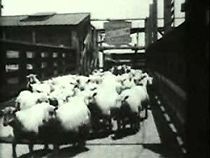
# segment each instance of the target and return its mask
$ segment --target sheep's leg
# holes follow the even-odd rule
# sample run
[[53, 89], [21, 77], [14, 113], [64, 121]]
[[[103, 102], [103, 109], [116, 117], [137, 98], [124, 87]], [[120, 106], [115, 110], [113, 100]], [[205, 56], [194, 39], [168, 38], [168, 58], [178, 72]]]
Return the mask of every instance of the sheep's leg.
[[139, 119], [138, 115], [135, 120], [136, 127], [135, 128], [137, 132], [140, 128], [140, 123], [138, 117]]
[[16, 147], [17, 144], [15, 143], [17, 142], [13, 142], [12, 145], [12, 152], [13, 158], [17, 158]]
[[33, 144], [31, 142], [28, 146], [29, 148], [29, 152], [32, 153], [33, 151]]
[[110, 118], [108, 118], [107, 122], [108, 120], [108, 130], [111, 131], [112, 129], [112, 119]]
[[49, 148], [48, 144], [44, 144], [44, 150], [48, 150]]
[[84, 147], [86, 143], [85, 140], [79, 139], [78, 142], [78, 147], [80, 148]]
[[122, 125], [123, 127], [121, 128], [125, 129], [126, 127], [126, 120], [124, 118], [122, 121]]
[[121, 123], [120, 119], [117, 119], [117, 126], [119, 132], [121, 129]]
[[58, 144], [54, 144], [53, 147], [54, 152], [58, 152], [59, 150], [59, 145]]
[[148, 105], [145, 105], [145, 115], [144, 119], [147, 119], [148, 117]]

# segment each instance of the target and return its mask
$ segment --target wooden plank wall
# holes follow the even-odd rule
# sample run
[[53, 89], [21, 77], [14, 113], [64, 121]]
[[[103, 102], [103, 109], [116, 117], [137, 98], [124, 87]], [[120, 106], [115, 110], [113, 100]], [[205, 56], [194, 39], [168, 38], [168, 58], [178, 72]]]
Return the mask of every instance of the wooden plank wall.
[[76, 73], [76, 53], [75, 49], [73, 49], [66, 47], [58, 47], [46, 45], [23, 43], [9, 41], [5, 41], [1, 40], [0, 43], [1, 47], [0, 48], [0, 56], [1, 54], [0, 63], [0, 72], [1, 76], [0, 85], [0, 101], [7, 99], [12, 96], [16, 95], [19, 91], [25, 87], [26, 83], [26, 75], [33, 73], [37, 74], [40, 80], [44, 80], [55, 76], [62, 75], [70, 73]]

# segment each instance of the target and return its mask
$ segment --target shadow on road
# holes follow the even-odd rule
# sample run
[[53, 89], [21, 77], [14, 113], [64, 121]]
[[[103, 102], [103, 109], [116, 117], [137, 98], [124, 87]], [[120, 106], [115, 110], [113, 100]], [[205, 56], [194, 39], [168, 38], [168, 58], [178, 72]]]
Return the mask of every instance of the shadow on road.
[[155, 153], [157, 153], [161, 155], [161, 158], [184, 158], [184, 156], [179, 154], [177, 154], [177, 150], [176, 148], [171, 146], [169, 147], [163, 144], [142, 144], [144, 148], [152, 151]]
[[36, 150], [32, 153], [30, 153], [24, 154], [17, 158], [28, 158], [32, 157], [35, 158], [39, 158], [44, 156], [50, 153], [51, 152], [53, 151], [49, 149], [50, 150], [45, 150], [41, 149], [43, 150]]
[[[161, 154], [167, 158], [177, 158], [184, 157], [179, 144], [178, 144], [176, 139], [177, 135], [177, 134], [172, 131], [169, 126], [169, 125], [171, 122], [166, 121], [166, 120], [163, 115], [165, 114], [160, 110], [160, 105], [158, 105], [156, 100], [153, 98], [151, 98], [152, 102], [151, 108], [154, 120], [162, 143], [161, 145], [153, 144], [145, 144], [144, 146], [145, 148], [149, 148], [155, 152], [157, 152]], [[161, 104], [164, 105], [164, 103]]]
[[22, 155], [19, 157], [17, 158], [39, 158], [43, 157], [48, 158], [56, 158], [60, 157], [64, 158], [68, 158], [76, 156], [78, 154], [89, 151], [90, 150], [86, 147], [75, 147], [72, 146], [68, 147], [62, 148], [57, 152], [52, 151], [54, 150], [37, 150], [32, 153], [29, 153]]
[[121, 139], [128, 136], [136, 134], [138, 131], [132, 130], [134, 129], [127, 128], [119, 131], [115, 131], [115, 135], [111, 138], [114, 140]]

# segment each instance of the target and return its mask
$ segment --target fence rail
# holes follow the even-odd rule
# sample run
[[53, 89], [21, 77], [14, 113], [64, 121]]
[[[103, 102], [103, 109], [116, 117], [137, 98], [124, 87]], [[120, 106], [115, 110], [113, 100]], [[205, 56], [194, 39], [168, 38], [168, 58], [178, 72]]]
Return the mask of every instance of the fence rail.
[[70, 73], [75, 73], [77, 67], [76, 58], [76, 50], [71, 48], [65, 47], [57, 47], [48, 45], [36, 44], [18, 42], [10, 41], [0, 40], [0, 57], [1, 55], [0, 64], [0, 72], [1, 76], [0, 87], [0, 100], [9, 98], [14, 95], [25, 86], [26, 82], [26, 75], [33, 73], [37, 74], [41, 80], [43, 80], [55, 76]]

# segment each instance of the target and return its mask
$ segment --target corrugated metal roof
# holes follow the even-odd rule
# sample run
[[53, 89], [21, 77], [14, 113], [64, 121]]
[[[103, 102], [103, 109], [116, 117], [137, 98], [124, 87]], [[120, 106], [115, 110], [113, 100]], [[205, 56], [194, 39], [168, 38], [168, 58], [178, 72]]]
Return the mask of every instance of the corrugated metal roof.
[[36, 21], [30, 20], [23, 20], [30, 16], [31, 15], [26, 15], [8, 16], [1, 16], [0, 19], [0, 26], [28, 26], [45, 25], [76, 25], [80, 23], [82, 21], [88, 16], [91, 14], [89, 13], [67, 13], [63, 14], [55, 14], [44, 20], [34, 20]]

